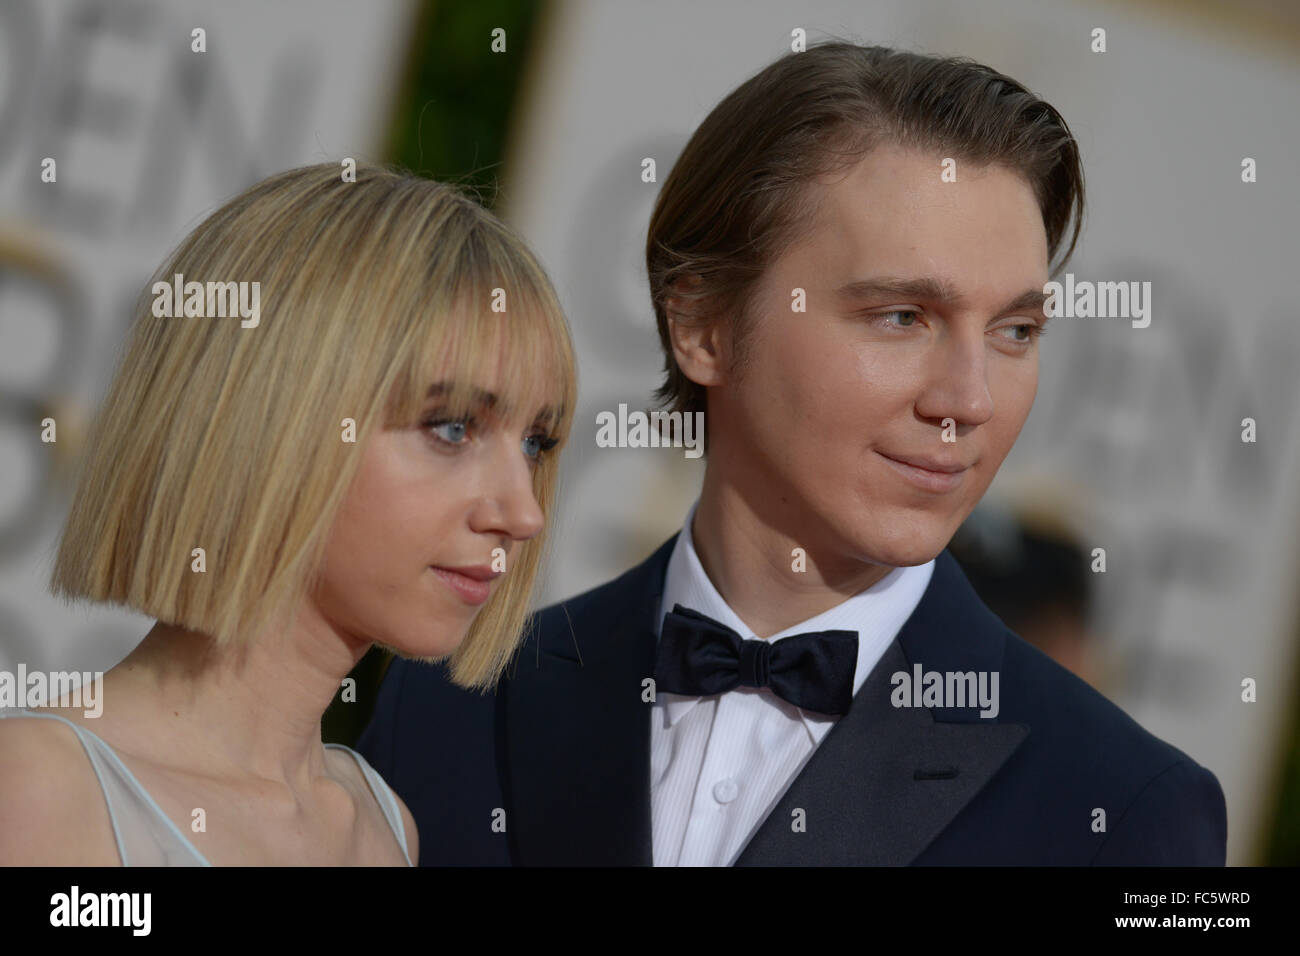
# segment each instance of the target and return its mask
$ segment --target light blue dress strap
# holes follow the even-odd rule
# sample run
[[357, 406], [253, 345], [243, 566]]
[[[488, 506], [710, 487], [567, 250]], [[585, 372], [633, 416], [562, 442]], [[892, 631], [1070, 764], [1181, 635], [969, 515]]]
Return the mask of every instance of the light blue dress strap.
[[100, 785], [108, 811], [117, 850], [123, 866], [211, 865], [164, 812], [109, 745], [94, 733], [61, 715], [21, 709], [7, 713], [0, 711], [0, 717], [23, 717], [53, 719], [69, 726], [82, 744]]
[[373, 769], [361, 754], [343, 744], [325, 743], [324, 747], [346, 751], [352, 755], [361, 770], [398, 842], [409, 867], [413, 865], [409, 855], [404, 825], [398, 805], [392, 791], [379, 773]]

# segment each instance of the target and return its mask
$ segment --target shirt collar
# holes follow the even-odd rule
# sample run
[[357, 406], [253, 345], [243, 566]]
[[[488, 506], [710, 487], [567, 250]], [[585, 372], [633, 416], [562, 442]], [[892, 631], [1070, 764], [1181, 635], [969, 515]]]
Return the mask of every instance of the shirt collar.
[[[921, 566], [894, 568], [875, 584], [829, 609], [772, 635], [768, 640], [775, 641], [797, 633], [839, 629], [859, 632], [859, 648], [854, 683], [855, 693], [917, 605], [932, 575], [934, 564], [933, 560]], [[663, 593], [655, 629], [657, 637], [661, 632], [664, 616], [680, 603], [729, 627], [746, 639], [757, 636], [740, 619], [721, 596], [703, 568], [693, 543], [692, 526], [698, 503], [698, 498], [689, 510], [668, 562]], [[703, 698], [662, 693], [668, 724], [673, 725]], [[813, 738], [819, 739], [836, 718], [800, 709], [799, 713]]]

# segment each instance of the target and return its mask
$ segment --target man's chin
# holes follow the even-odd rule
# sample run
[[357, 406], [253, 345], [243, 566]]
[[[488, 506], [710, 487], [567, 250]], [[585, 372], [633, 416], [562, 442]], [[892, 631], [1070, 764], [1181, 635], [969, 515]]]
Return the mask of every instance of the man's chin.
[[873, 559], [878, 563], [893, 567], [910, 567], [923, 565], [936, 558], [944, 550], [944, 544], [931, 548], [921, 548], [911, 547], [890, 552], [885, 556]]
[[907, 567], [923, 565], [937, 557], [946, 547], [951, 536], [938, 532], [927, 532], [908, 535], [892, 536], [887, 540], [881, 540], [879, 536], [864, 535], [859, 538], [857, 552], [863, 560], [891, 567]]

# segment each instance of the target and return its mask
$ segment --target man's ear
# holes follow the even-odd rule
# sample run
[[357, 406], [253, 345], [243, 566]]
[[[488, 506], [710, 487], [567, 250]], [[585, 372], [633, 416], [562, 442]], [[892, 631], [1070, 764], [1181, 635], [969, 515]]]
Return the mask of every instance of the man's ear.
[[729, 366], [731, 341], [729, 324], [724, 316], [717, 315], [710, 300], [689, 295], [702, 285], [699, 275], [691, 274], [673, 282], [664, 303], [669, 337], [677, 365], [688, 379], [701, 386], [712, 386], [724, 384]]

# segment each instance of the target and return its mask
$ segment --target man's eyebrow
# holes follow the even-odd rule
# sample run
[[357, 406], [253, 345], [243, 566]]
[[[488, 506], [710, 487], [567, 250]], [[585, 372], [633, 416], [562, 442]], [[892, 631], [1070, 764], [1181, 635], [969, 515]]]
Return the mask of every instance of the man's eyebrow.
[[1040, 289], [1031, 289], [1023, 292], [1000, 310], [999, 314], [1004, 314], [1021, 311], [1033, 311], [1036, 315], [1041, 317], [1044, 325], [1050, 318], [1043, 310], [1043, 306], [1050, 295]]
[[[959, 305], [966, 301], [951, 283], [935, 277], [926, 276], [914, 278], [883, 277], [850, 282], [835, 290], [835, 295], [842, 300], [848, 301], [869, 297], [884, 297], [942, 302], [946, 304]], [[1025, 290], [995, 313], [1000, 315], [1023, 310], [1030, 310], [1040, 313], [1048, 295], [1040, 288]]]
[[[494, 409], [499, 401], [498, 396], [493, 392], [474, 387], [471, 390], [471, 400], [473, 405], [489, 410]], [[548, 405], [541, 408], [532, 424], [539, 425], [553, 425], [559, 421], [559, 412], [553, 407]], [[453, 384], [445, 382], [439, 382], [431, 385], [426, 394], [426, 398], [438, 397], [451, 393], [454, 388]]]
[[886, 296], [910, 299], [923, 299], [953, 303], [961, 302], [961, 296], [952, 284], [940, 279], [928, 276], [908, 279], [888, 277], [852, 281], [835, 290], [835, 295], [843, 299], [852, 299], [873, 296]]

